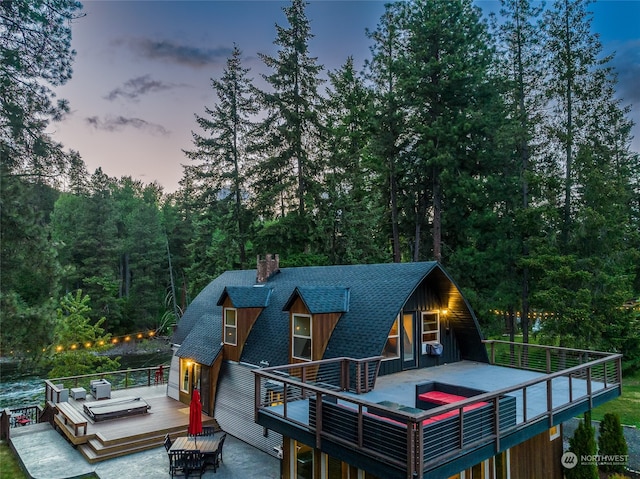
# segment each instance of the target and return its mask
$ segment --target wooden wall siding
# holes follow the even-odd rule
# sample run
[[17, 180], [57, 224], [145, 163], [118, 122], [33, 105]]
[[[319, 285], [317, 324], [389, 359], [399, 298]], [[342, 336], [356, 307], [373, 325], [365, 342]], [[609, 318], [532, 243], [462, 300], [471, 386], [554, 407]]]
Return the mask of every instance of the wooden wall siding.
[[[236, 336], [236, 346], [224, 344], [223, 348], [224, 354], [224, 358], [237, 362], [239, 361], [247, 338], [255, 322], [264, 308], [241, 308], [236, 310], [236, 323], [237, 327]], [[235, 308], [228, 295], [224, 300], [223, 308]], [[222, 336], [224, 339], [224, 312], [223, 314], [222, 328], [223, 326]]]
[[560, 461], [563, 452], [562, 435], [554, 440], [550, 440], [550, 435], [548, 430], [511, 449], [510, 453], [511, 465], [511, 478], [535, 479], [537, 478], [560, 479], [564, 478]]
[[297, 360], [292, 357], [292, 334], [291, 330], [293, 314], [312, 315], [312, 360], [319, 360], [323, 359], [327, 345], [335, 327], [343, 313], [333, 313], [311, 314], [300, 297], [297, 297], [289, 310], [290, 317], [289, 348], [290, 363], [298, 364], [305, 361]]

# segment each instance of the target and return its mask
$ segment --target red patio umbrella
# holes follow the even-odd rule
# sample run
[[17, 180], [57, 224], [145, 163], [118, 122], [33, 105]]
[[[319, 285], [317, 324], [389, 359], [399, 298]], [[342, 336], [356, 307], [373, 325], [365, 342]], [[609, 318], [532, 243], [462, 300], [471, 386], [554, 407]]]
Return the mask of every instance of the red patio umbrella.
[[202, 433], [202, 408], [200, 400], [200, 395], [198, 390], [194, 388], [190, 404], [190, 409], [188, 430], [188, 434], [194, 436], [194, 439], [198, 434]]

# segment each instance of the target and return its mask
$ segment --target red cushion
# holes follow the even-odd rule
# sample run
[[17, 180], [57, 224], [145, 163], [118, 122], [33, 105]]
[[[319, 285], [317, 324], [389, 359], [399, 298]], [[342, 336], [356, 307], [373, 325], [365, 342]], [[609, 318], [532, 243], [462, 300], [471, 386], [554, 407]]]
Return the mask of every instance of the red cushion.
[[420, 400], [421, 400], [438, 404], [449, 404], [463, 400], [468, 398], [462, 396], [446, 393], [439, 391], [428, 391], [430, 392], [423, 393], [418, 396]]

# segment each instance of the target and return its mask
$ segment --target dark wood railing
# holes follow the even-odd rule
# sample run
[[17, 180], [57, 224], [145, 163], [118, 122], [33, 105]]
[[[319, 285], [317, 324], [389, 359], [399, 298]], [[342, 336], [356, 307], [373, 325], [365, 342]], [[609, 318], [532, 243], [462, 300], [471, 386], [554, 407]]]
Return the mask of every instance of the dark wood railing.
[[[500, 441], [509, 433], [540, 421], [547, 421], [549, 427], [554, 426], [554, 416], [574, 405], [588, 401], [590, 407], [595, 397], [621, 386], [621, 355], [582, 350], [510, 343], [502, 341], [486, 341], [492, 364], [510, 367], [520, 367], [543, 373], [540, 377], [502, 389], [492, 391], [451, 404], [437, 407], [417, 414], [398, 411], [343, 393], [347, 391], [358, 394], [370, 391], [374, 387], [376, 378], [367, 376], [373, 372], [377, 375], [381, 358], [370, 358], [362, 360], [343, 358], [255, 370], [255, 417], [261, 412], [312, 431], [316, 436], [316, 448], [320, 446], [323, 437], [407, 471], [407, 478], [418, 476], [442, 463], [476, 447], [492, 443], [500, 450]], [[455, 445], [434, 456], [427, 441], [439, 440], [425, 429], [439, 421], [426, 421], [453, 411], [456, 419], [448, 424], [446, 433], [455, 435], [451, 442]], [[372, 428], [366, 425], [373, 420], [368, 408], [374, 408], [393, 415], [393, 424], [378, 417], [377, 428], [385, 428], [385, 442], [407, 445], [402, 448], [389, 449], [383, 453], [370, 439]], [[480, 402], [488, 403], [484, 411], [490, 411], [490, 424], [482, 426], [483, 434], [468, 440], [470, 421], [475, 420], [465, 408]], [[345, 371], [357, 371], [356, 384], [366, 376], [367, 387], [360, 389], [351, 387], [352, 380], [347, 381]], [[503, 402], [508, 395], [517, 398], [517, 407], [505, 408]], [[531, 397], [534, 391], [540, 396], [541, 390], [547, 398], [542, 404], [535, 404]], [[300, 408], [296, 402], [310, 399], [308, 409]], [[308, 411], [307, 416], [300, 415], [301, 410]], [[506, 418], [507, 412], [514, 417]]]

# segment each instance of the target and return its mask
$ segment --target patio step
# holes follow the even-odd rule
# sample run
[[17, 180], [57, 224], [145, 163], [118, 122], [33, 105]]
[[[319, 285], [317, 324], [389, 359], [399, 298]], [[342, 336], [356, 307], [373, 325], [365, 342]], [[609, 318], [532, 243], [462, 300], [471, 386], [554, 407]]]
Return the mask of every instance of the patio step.
[[[154, 431], [149, 433], [126, 437], [110, 441], [103, 441], [100, 435], [93, 437], [85, 444], [79, 445], [78, 449], [89, 463], [93, 463], [163, 446], [162, 445], [166, 434], [173, 438], [186, 433], [185, 428], [178, 426]], [[218, 431], [220, 429], [216, 421], [212, 419], [203, 423], [203, 425], [215, 427]]]

